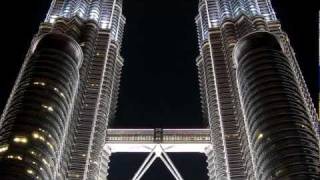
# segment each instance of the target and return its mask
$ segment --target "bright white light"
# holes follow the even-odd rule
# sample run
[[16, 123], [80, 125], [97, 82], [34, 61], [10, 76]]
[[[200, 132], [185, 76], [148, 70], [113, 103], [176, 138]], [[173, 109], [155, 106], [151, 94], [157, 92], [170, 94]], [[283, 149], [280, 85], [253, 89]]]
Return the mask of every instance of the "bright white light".
[[57, 15], [52, 15], [49, 20], [49, 23], [54, 24], [52, 23], [56, 23], [55, 22], [58, 17]]
[[22, 136], [17, 136], [12, 140], [16, 143], [22, 144], [26, 144], [28, 141], [28, 139], [26, 137]]
[[29, 170], [28, 168], [27, 173], [33, 175], [34, 173], [34, 171], [30, 169]]
[[78, 9], [76, 12], [77, 15], [82, 18], [84, 17], [84, 14], [82, 9]]
[[44, 82], [33, 82], [34, 85], [38, 85], [45, 86], [47, 84]]
[[33, 132], [32, 135], [33, 138], [38, 140], [39, 139], [41, 141], [47, 143], [45, 144], [51, 148], [49, 149], [52, 149], [53, 151], [54, 147], [53, 146], [50, 142], [46, 141], [45, 137], [41, 135], [41, 134], [37, 132]]
[[213, 27], [218, 27], [219, 23], [218, 24], [218, 20], [212, 20], [212, 23], [211, 23]]
[[52, 112], [53, 110], [54, 109], [50, 106], [49, 105], [48, 110]]
[[33, 136], [33, 138], [38, 139], [40, 135], [36, 132], [32, 134]]
[[103, 22], [102, 24], [101, 22], [101, 28], [103, 29], [107, 29], [108, 25], [108, 24]]
[[9, 159], [14, 159], [22, 161], [24, 159], [22, 157], [18, 155], [19, 156], [9, 155], [6, 157]]
[[9, 146], [7, 145], [2, 145], [4, 146], [0, 146], [0, 153], [6, 152], [8, 150]]
[[162, 150], [160, 145], [156, 145], [155, 150], [154, 151], [156, 156], [159, 157], [160, 157], [163, 152], [163, 150]]
[[42, 107], [48, 110], [48, 111], [53, 112], [54, 111], [53, 107], [45, 105], [42, 105]]
[[265, 17], [266, 21], [270, 21], [271, 19], [270, 18], [270, 14], [261, 14]]
[[34, 132], [32, 135], [33, 138], [36, 139], [40, 139], [41, 141], [45, 141], [45, 140], [44, 136], [43, 136], [37, 132]]
[[54, 148], [52, 144], [48, 142], [45, 143], [51, 148], [49, 149], [52, 149], [53, 151]]
[[49, 166], [49, 163], [45, 160], [47, 159], [42, 159], [43, 163], [48, 166]]

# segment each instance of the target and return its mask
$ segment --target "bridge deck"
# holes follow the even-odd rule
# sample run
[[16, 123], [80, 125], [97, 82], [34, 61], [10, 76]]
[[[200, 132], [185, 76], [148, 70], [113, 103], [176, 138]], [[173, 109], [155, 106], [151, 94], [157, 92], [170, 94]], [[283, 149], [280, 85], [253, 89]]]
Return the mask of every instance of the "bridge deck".
[[109, 129], [107, 133], [108, 133], [106, 147], [110, 149], [112, 153], [121, 152], [151, 152], [153, 148], [157, 145], [161, 145], [163, 149], [167, 152], [199, 152], [204, 153], [206, 148], [210, 145], [211, 138], [210, 137], [210, 129]]

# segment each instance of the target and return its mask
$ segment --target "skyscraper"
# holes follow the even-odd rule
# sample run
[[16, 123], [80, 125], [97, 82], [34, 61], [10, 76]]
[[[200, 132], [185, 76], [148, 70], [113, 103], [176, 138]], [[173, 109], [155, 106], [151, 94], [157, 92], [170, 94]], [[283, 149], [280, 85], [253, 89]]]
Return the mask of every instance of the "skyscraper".
[[312, 102], [287, 35], [282, 30], [269, 0], [200, 0], [199, 7], [199, 14], [196, 18], [200, 51], [200, 55], [197, 59], [201, 91], [203, 110], [210, 124], [212, 140], [212, 148], [208, 150], [208, 167], [210, 179], [318, 179], [320, 174], [319, 159], [319, 122]]
[[106, 129], [109, 121], [114, 116], [118, 94], [120, 74], [123, 63], [123, 60], [119, 54], [125, 21], [122, 11], [122, 0], [53, 0], [46, 19], [41, 25], [31, 44], [31, 46], [7, 104], [2, 115], [0, 123], [0, 179], [99, 179], [99, 177], [106, 177], [108, 156], [107, 152], [103, 151], [106, 137]]
[[288, 179], [319, 179], [320, 170], [319, 155], [319, 123], [308, 91], [286, 34], [282, 31], [269, 0], [199, 0], [199, 14], [196, 18], [198, 30], [200, 55], [197, 59], [204, 117], [209, 121], [210, 129], [108, 129], [108, 122], [113, 119], [116, 108], [120, 77], [123, 60], [119, 53], [122, 41], [125, 19], [122, 13], [122, 0], [53, 0], [47, 16], [33, 40], [0, 121], [0, 179], [92, 180], [107, 179], [109, 158], [113, 152], [151, 152], [132, 179], [141, 179], [156, 158], [160, 158], [176, 179], [184, 179], [167, 153], [178, 152], [206, 153], [207, 157], [209, 179], [228, 180], [247, 179], [251, 180]]

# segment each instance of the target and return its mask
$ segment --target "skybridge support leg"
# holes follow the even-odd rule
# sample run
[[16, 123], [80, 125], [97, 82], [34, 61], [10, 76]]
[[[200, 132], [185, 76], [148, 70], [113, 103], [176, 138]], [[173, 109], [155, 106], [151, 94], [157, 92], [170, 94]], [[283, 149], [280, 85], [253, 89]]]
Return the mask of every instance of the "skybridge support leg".
[[133, 180], [140, 180], [141, 178], [149, 168], [155, 160], [157, 157], [155, 153], [155, 146], [153, 149], [147, 157], [143, 163], [140, 167], [138, 171], [137, 171], [132, 179]]
[[150, 167], [156, 159], [156, 158], [160, 158], [169, 170], [176, 180], [183, 180], [183, 179], [176, 167], [174, 165], [170, 158], [165, 151], [161, 146], [162, 145], [155, 145], [155, 146], [145, 160], [136, 173], [132, 179], [133, 180], [140, 180], [145, 173]]
[[160, 156], [161, 159], [165, 164], [172, 174], [176, 179], [177, 180], [183, 180], [183, 179], [181, 175], [170, 158], [163, 148], [160, 145], [160, 147], [162, 150], [162, 154]]
[[182, 176], [178, 173], [180, 172], [175, 171], [175, 168], [163, 157], [165, 156], [160, 156], [160, 158], [164, 163], [171, 173], [175, 178], [177, 180], [184, 180], [180, 177]]

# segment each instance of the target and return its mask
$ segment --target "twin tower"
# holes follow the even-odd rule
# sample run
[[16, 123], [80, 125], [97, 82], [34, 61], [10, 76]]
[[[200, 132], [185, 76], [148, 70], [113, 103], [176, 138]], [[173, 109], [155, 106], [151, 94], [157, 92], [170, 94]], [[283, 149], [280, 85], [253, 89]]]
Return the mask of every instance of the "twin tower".
[[[282, 30], [269, 0], [200, 0], [198, 8], [200, 14], [196, 17], [200, 54], [196, 61], [198, 67], [203, 114], [210, 125], [210, 147], [207, 151], [208, 175], [210, 180], [263, 180], [280, 179], [315, 180], [320, 179], [319, 122], [304, 80], [288, 38]], [[116, 108], [121, 70], [124, 61], [119, 53], [122, 41], [125, 19], [122, 13], [122, 0], [53, 0], [46, 19], [41, 25], [33, 40], [0, 120], [0, 180], [98, 180], [107, 179], [108, 152], [103, 148], [107, 142], [108, 123], [114, 116]]]

